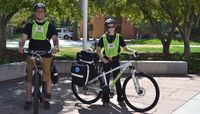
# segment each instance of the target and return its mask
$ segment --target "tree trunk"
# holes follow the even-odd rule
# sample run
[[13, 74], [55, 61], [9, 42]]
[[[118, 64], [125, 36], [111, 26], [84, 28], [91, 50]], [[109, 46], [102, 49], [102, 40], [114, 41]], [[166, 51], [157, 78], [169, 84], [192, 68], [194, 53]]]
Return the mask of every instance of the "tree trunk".
[[191, 56], [190, 55], [190, 42], [189, 44], [190, 40], [189, 39], [190, 35], [185, 35], [184, 38], [184, 55], [187, 57]]
[[0, 15], [0, 50], [5, 50], [6, 48], [6, 27], [7, 23], [2, 15], [1, 17]]
[[172, 27], [169, 33], [168, 32], [168, 36], [167, 39], [163, 39], [162, 41], [163, 47], [163, 55], [164, 53], [167, 57], [168, 56], [170, 52], [170, 46], [172, 39], [173, 38], [176, 26], [174, 25], [172, 25]]
[[76, 20], [73, 25], [73, 38], [71, 39], [75, 40], [78, 40], [78, 24], [77, 20]]
[[170, 47], [170, 43], [164, 43], [163, 46], [163, 55], [164, 53], [167, 57], [169, 55], [170, 51], [169, 52]]
[[196, 19], [194, 25], [196, 28], [199, 27], [200, 15], [195, 16]]

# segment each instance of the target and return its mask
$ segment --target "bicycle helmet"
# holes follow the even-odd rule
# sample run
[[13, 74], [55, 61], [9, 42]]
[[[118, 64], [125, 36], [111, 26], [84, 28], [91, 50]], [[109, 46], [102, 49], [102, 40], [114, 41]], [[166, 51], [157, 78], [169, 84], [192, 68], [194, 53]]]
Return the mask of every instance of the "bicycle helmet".
[[113, 18], [109, 18], [105, 20], [105, 25], [107, 26], [109, 24], [114, 24], [115, 26], [116, 23], [114, 19]]
[[34, 6], [34, 11], [35, 11], [39, 8], [41, 8], [45, 10], [46, 10], [46, 7], [44, 3], [36, 3]]

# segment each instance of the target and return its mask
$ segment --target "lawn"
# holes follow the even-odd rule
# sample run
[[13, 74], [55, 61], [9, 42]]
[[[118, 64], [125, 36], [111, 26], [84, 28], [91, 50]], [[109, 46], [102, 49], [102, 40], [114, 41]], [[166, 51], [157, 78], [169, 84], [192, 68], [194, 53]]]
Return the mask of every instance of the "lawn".
[[[144, 39], [136, 40], [126, 41], [127, 44], [133, 44], [148, 45], [153, 45], [158, 44], [156, 45], [161, 45], [161, 41], [160, 40], [156, 38], [151, 38], [153, 39], [147, 39], [149, 40]], [[178, 39], [176, 39], [172, 40], [171, 45], [183, 45], [184, 44], [182, 39], [180, 38]], [[190, 45], [200, 45], [200, 39], [191, 39], [190, 41]]]

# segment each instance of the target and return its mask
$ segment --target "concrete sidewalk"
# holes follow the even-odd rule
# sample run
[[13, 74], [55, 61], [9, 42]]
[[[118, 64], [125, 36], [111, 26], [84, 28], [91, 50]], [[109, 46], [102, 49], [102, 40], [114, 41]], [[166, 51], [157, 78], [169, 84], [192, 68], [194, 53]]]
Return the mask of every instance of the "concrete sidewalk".
[[[155, 77], [155, 78], [159, 85], [160, 89], [160, 99], [158, 103], [155, 108], [150, 111], [145, 113], [146, 114], [179, 114], [181, 113], [174, 113], [176, 112], [193, 98], [195, 98], [198, 103], [196, 105], [200, 106], [200, 98], [196, 98], [200, 91], [200, 75], [189, 75], [187, 76], [159, 76]], [[111, 106], [106, 108], [101, 106], [101, 100], [91, 105], [83, 104], [76, 100], [71, 90], [71, 80], [70, 76], [65, 76], [60, 78], [59, 84], [55, 85], [52, 92], [53, 96], [51, 102], [51, 109], [48, 111], [42, 109], [42, 103], [40, 107], [40, 114], [103, 114], [140, 114], [142, 113], [135, 112], [127, 106], [127, 107], [122, 108], [117, 105], [116, 96], [111, 100]], [[0, 114], [31, 114], [33, 111], [23, 111], [23, 107], [25, 100], [25, 83], [23, 79], [19, 79], [11, 81], [0, 82]], [[200, 113], [199, 111], [194, 114]], [[187, 114], [183, 112], [181, 114]], [[191, 114], [193, 113], [188, 113]]]
[[197, 95], [190, 100], [182, 106], [179, 108], [174, 112], [171, 114], [185, 114], [183, 113], [188, 114], [196, 114], [200, 112], [200, 94]]

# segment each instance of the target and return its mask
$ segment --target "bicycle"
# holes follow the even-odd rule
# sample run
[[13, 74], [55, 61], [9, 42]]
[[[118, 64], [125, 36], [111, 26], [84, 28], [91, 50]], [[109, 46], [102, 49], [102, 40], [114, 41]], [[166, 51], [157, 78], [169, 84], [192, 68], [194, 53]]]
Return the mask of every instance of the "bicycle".
[[[32, 79], [33, 90], [32, 95], [34, 96], [33, 100], [33, 104], [34, 110], [33, 109], [34, 114], [38, 114], [39, 110], [39, 102], [43, 102], [43, 97], [45, 92], [44, 87], [44, 82], [42, 80], [42, 70], [41, 63], [42, 59], [41, 55], [48, 54], [46, 53], [51, 53], [51, 51], [34, 51], [24, 50], [24, 53], [27, 54], [31, 55], [30, 59], [32, 60], [34, 65], [33, 74], [33, 81]], [[40, 89], [41, 88], [43, 89]]]
[[[102, 64], [100, 63], [97, 64], [97, 70], [99, 75], [97, 76], [93, 79], [89, 81], [83, 86], [79, 86], [72, 82], [72, 89], [73, 93], [77, 99], [83, 103], [88, 104], [94, 103], [100, 99], [102, 95], [102, 93], [108, 91], [112, 90], [115, 84], [122, 76], [123, 72], [127, 69], [129, 69], [130, 73], [130, 75], [126, 77], [126, 78], [123, 84], [122, 89], [123, 97], [126, 104], [132, 109], [138, 112], [145, 112], [150, 110], [155, 107], [158, 102], [160, 94], [159, 86], [158, 85], [154, 78], [148, 74], [141, 72], [137, 72], [135, 68], [136, 67], [131, 64], [135, 61], [129, 60], [134, 56], [126, 54], [130, 58], [126, 63], [107, 72], [102, 72]], [[107, 83], [106, 78], [106, 74], [111, 73], [117, 69], [121, 69], [120, 72], [112, 82], [108, 86]], [[103, 86], [102, 84], [103, 81]], [[144, 102], [139, 102], [142, 101]]]

